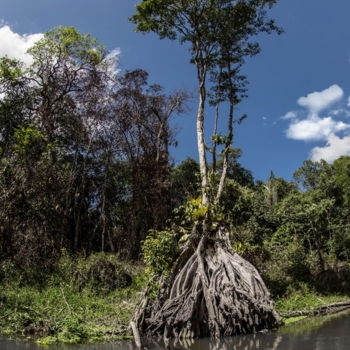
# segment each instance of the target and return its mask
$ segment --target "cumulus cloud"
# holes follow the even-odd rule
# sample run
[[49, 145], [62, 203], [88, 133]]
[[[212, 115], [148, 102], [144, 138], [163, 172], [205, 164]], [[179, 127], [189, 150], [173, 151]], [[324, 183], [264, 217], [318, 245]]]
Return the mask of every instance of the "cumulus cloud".
[[10, 58], [22, 60], [25, 64], [31, 64], [31, 57], [26, 52], [32, 45], [43, 37], [43, 33], [29, 34], [20, 34], [13, 32], [11, 28], [7, 25], [3, 25], [0, 29], [0, 57], [6, 55]]
[[328, 162], [332, 162], [341, 156], [350, 155], [350, 136], [346, 136], [341, 138], [335, 135], [330, 135], [327, 141], [326, 146], [322, 147], [316, 147], [312, 149], [310, 156], [312, 160], [317, 161], [323, 159]]
[[301, 106], [306, 108], [313, 114], [317, 114], [322, 111], [328, 108], [333, 104], [338, 101], [343, 97], [344, 93], [341, 87], [335, 84], [324, 90], [319, 92], [317, 91], [309, 94], [305, 97], [300, 97], [297, 102]]
[[344, 90], [339, 86], [335, 84], [324, 90], [313, 92], [296, 100], [298, 105], [305, 108], [305, 110], [291, 111], [280, 117], [289, 122], [286, 132], [287, 137], [294, 140], [310, 141], [319, 142], [323, 140], [324, 144], [313, 148], [310, 153], [310, 158], [315, 161], [322, 159], [331, 162], [343, 155], [350, 155], [350, 123], [346, 123], [350, 115], [350, 96], [344, 101]]
[[[305, 115], [305, 113], [299, 113], [295, 111], [291, 111], [285, 114], [282, 119], [291, 121], [286, 131], [286, 135], [289, 139], [308, 141], [314, 141], [327, 140], [329, 136], [345, 130], [349, 129], [350, 125], [343, 122], [334, 120], [331, 116], [323, 117], [325, 118], [320, 117], [320, 113], [325, 110], [330, 108], [333, 104], [341, 100], [344, 95], [344, 92], [342, 88], [335, 84], [324, 90], [313, 92], [306, 96], [300, 97], [297, 101], [298, 104], [306, 109], [306, 116], [302, 119], [299, 118], [300, 115]], [[340, 114], [346, 115], [347, 111], [345, 108], [337, 108], [329, 112], [330, 115], [336, 116]]]
[[329, 136], [333, 134], [350, 128], [350, 126], [340, 121], [341, 122], [334, 121], [331, 117], [321, 118], [315, 117], [315, 118], [292, 122], [289, 126], [286, 133], [288, 138], [298, 140], [311, 141], [326, 140]]

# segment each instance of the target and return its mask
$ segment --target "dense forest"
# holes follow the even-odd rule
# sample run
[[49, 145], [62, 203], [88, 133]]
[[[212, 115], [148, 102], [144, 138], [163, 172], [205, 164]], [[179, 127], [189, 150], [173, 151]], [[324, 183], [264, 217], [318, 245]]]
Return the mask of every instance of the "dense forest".
[[[72, 28], [60, 28], [46, 34], [45, 38], [32, 48], [33, 64], [31, 68], [24, 67], [19, 61], [1, 58], [0, 145], [1, 166], [0, 170], [1, 192], [0, 225], [1, 262], [12, 261], [19, 267], [49, 266], [60, 258], [63, 249], [72, 254], [88, 255], [94, 252], [116, 253], [123, 259], [140, 259], [144, 256], [157, 267], [161, 260], [162, 249], [172, 250], [167, 244], [177, 245], [185, 240], [193, 220], [200, 215], [199, 190], [200, 180], [198, 163], [192, 159], [187, 159], [176, 165], [169, 154], [169, 146], [176, 144], [176, 134], [169, 119], [185, 110], [189, 96], [184, 92], [176, 92], [167, 96], [159, 85], [148, 85], [146, 72], [140, 69], [113, 76], [113, 60], [102, 48], [96, 51], [94, 40]], [[350, 157], [344, 156], [332, 163], [307, 161], [294, 173], [294, 181], [288, 181], [271, 174], [267, 182], [255, 181], [250, 171], [239, 164], [240, 149], [230, 156], [227, 180], [221, 206], [222, 219], [229, 227], [234, 248], [260, 269], [274, 293], [284, 293], [288, 285], [298, 282], [306, 282], [331, 290], [348, 290], [347, 275], [350, 252], [349, 213]], [[140, 252], [143, 241], [149, 249], [160, 249], [156, 252]], [[150, 239], [157, 240], [165, 246], [149, 245]], [[216, 166], [218, 173], [222, 164], [219, 160]], [[166, 243], [160, 236], [163, 231]]]
[[[33, 60], [30, 66], [4, 56], [0, 61], [0, 281], [5, 281], [13, 270], [31, 274], [30, 284], [35, 280], [45, 284], [42, 268], [51, 273], [61, 268], [62, 259], [87, 260], [99, 252], [104, 265], [112, 255], [119, 260], [147, 265], [145, 274], [154, 293], [158, 285], [152, 281], [168, 275], [191, 236], [197, 223], [204, 219], [208, 212], [203, 204], [203, 180], [199, 163], [191, 158], [178, 163], [171, 157], [170, 147], [176, 146], [176, 115], [189, 112], [190, 94], [182, 90], [167, 94], [161, 86], [149, 83], [147, 71], [137, 69], [121, 73], [116, 68], [115, 57], [88, 35], [84, 35], [71, 27], [59, 27], [49, 32], [28, 51]], [[240, 164], [241, 149], [236, 148], [216, 156], [216, 148], [226, 143], [214, 134], [213, 148], [206, 150], [214, 156], [208, 163], [209, 195], [222, 184], [220, 180], [223, 169], [226, 177], [220, 198], [215, 204], [213, 223], [227, 230], [233, 250], [257, 268], [274, 298], [285, 296], [293, 289], [310, 289], [325, 293], [348, 293], [350, 289], [350, 212], [350, 157], [344, 156], [331, 163], [307, 160], [295, 171], [292, 182], [275, 176], [273, 170], [266, 181], [256, 180], [250, 171]], [[113, 278], [89, 271], [98, 275], [97, 284], [109, 283], [108, 289], [113, 289]]]
[[140, 70], [127, 72], [120, 76], [115, 77], [113, 57], [108, 55], [102, 47], [97, 49], [95, 41], [71, 28], [60, 28], [49, 33], [29, 51], [34, 60], [30, 69], [19, 62], [4, 57], [1, 61], [1, 162], [1, 259], [12, 259], [21, 265], [49, 264], [59, 256], [62, 247], [73, 253], [100, 251], [117, 252], [125, 258], [139, 258], [140, 244], [149, 229], [161, 229], [176, 204], [171, 202], [170, 167], [169, 147], [176, 142], [168, 120], [183, 110], [187, 97], [182, 91], [168, 95], [164, 94], [161, 86], [148, 84], [146, 71]]

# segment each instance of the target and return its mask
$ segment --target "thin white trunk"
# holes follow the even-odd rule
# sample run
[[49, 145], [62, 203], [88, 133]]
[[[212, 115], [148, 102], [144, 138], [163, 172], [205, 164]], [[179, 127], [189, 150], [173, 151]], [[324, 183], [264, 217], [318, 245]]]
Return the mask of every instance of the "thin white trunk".
[[204, 126], [204, 110], [206, 94], [205, 88], [204, 83], [205, 85], [205, 78], [202, 74], [201, 78], [199, 90], [199, 102], [197, 116], [197, 137], [198, 145], [199, 161], [201, 180], [202, 204], [205, 205], [209, 202], [207, 191], [208, 191], [208, 171], [207, 166], [205, 145]]
[[217, 138], [216, 140], [217, 134], [218, 125], [219, 113], [219, 104], [217, 101], [215, 111], [215, 115], [214, 126], [213, 135], [215, 138], [213, 143], [212, 160], [212, 171], [215, 175], [216, 169], [216, 162], [217, 142]]
[[227, 139], [223, 153], [223, 166], [219, 184], [217, 194], [215, 199], [215, 203], [216, 205], [219, 201], [222, 195], [224, 188], [225, 181], [227, 176], [228, 164], [229, 158], [228, 160], [231, 144], [232, 146], [233, 132], [233, 124], [234, 108], [234, 104], [232, 100], [230, 103], [229, 117], [228, 126], [228, 135]]

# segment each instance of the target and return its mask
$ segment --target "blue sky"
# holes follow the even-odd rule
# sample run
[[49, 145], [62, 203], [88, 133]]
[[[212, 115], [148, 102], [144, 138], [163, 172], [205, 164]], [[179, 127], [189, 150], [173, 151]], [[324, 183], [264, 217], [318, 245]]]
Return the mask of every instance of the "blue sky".
[[[308, 158], [316, 160], [323, 158], [331, 162], [340, 155], [350, 155], [350, 71], [350, 1], [338, 0], [331, 2], [324, 0], [281, 0], [270, 13], [285, 30], [282, 36], [260, 36], [262, 53], [248, 61], [244, 69], [250, 82], [248, 98], [238, 106], [238, 114], [248, 114], [249, 118], [236, 128], [235, 146], [243, 149], [242, 164], [252, 171], [256, 178], [266, 180], [271, 169], [277, 175], [290, 179], [294, 171]], [[20, 56], [24, 49], [42, 33], [58, 25], [74, 26], [84, 33], [89, 33], [111, 50], [118, 48], [120, 52], [120, 65], [121, 70], [139, 68], [147, 70], [150, 74], [150, 81], [164, 85], [167, 90], [184, 89], [196, 93], [196, 79], [193, 66], [189, 64], [187, 49], [174, 42], [159, 39], [153, 34], [144, 35], [133, 32], [133, 25], [127, 21], [134, 11], [135, 0], [1, 0], [0, 56], [5, 53]], [[177, 162], [189, 156], [197, 158], [195, 131], [195, 103], [191, 111], [175, 120], [178, 130], [179, 145], [172, 153]]]

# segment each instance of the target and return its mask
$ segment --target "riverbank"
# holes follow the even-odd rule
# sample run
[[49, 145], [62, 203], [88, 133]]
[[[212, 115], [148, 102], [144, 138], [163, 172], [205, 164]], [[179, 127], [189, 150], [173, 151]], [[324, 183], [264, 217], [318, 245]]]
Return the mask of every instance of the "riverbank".
[[121, 263], [111, 256], [99, 254], [86, 259], [79, 259], [73, 260], [67, 257], [60, 260], [59, 264], [50, 272], [30, 271], [18, 271], [8, 266], [2, 266], [0, 296], [0, 336], [34, 340], [39, 344], [96, 342], [132, 338], [127, 328], [135, 305], [145, 285], [145, 275], [143, 267]]
[[348, 295], [337, 294], [323, 295], [311, 289], [305, 284], [299, 284], [297, 288], [291, 288], [285, 296], [275, 300], [276, 307], [280, 315], [282, 316], [284, 325], [297, 322], [309, 317], [330, 314], [340, 312], [346, 309], [350, 308], [350, 299]]
[[[98, 254], [85, 259], [72, 259], [66, 256], [50, 271], [17, 271], [10, 265], [2, 265], [0, 271], [1, 284], [0, 295], [0, 335], [8, 337], [16, 337], [34, 340], [39, 344], [45, 345], [56, 343], [75, 343], [109, 341], [132, 338], [129, 328], [129, 321], [135, 306], [147, 282], [144, 267], [122, 263], [112, 256], [103, 254]], [[291, 290], [283, 297], [275, 299], [277, 310], [283, 316], [285, 324], [296, 322], [313, 314], [314, 310], [323, 306], [341, 302], [349, 299], [344, 295], [320, 295], [303, 284]]]

